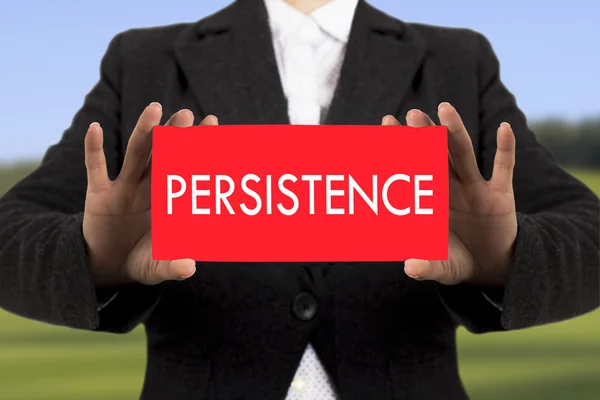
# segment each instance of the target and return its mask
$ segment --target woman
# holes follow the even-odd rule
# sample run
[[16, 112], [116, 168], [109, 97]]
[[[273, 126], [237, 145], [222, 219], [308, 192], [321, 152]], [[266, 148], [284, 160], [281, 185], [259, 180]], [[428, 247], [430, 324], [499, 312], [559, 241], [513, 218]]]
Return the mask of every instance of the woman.
[[[357, 0], [240, 0], [199, 22], [123, 32], [113, 39], [101, 64], [101, 77], [59, 142], [48, 150], [41, 166], [0, 200], [0, 307], [30, 319], [81, 329], [125, 334], [143, 322], [148, 336], [148, 362], [142, 399], [258, 398], [263, 399], [467, 399], [457, 368], [455, 332], [460, 323], [475, 333], [520, 329], [574, 317], [598, 307], [598, 200], [589, 189], [559, 168], [533, 135], [513, 97], [500, 80], [498, 62], [488, 40], [473, 31], [403, 23]], [[151, 257], [149, 179], [152, 127], [161, 124], [188, 127], [198, 118], [205, 124], [398, 124], [398, 120], [415, 127], [438, 123], [448, 127], [451, 170], [449, 257], [447, 261], [409, 260], [403, 263], [213, 263], [191, 260], [155, 261]]]

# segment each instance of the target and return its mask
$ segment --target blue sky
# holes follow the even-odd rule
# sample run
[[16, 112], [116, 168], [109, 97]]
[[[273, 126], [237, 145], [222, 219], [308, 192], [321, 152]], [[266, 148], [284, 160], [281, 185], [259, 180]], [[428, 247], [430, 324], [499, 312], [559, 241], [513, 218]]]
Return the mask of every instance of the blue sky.
[[[56, 142], [81, 104], [85, 95], [98, 79], [99, 62], [111, 38], [120, 31], [135, 27], [143, 27], [199, 20], [231, 2], [222, 0], [171, 1], [133, 0], [75, 1], [66, 0], [5, 1], [0, 12], [0, 114], [2, 121], [0, 136], [0, 163], [40, 157], [48, 146]], [[489, 38], [500, 59], [503, 79], [531, 120], [553, 115], [573, 120], [600, 114], [600, 29], [599, 25], [600, 7], [597, 1], [589, 0], [554, 1], [520, 0], [487, 1], [483, 0], [412, 0], [370, 0], [371, 4], [400, 19], [438, 25], [468, 27], [481, 32]]]

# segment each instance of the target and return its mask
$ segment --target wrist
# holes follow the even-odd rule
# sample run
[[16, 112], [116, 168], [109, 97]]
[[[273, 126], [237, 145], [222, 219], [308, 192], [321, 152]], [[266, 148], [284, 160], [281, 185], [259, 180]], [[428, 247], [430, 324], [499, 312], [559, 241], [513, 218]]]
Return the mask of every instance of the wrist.
[[468, 280], [465, 283], [486, 287], [494, 289], [502, 288], [507, 284], [511, 262], [511, 257], [503, 257], [503, 260], [483, 262], [478, 264], [479, 266], [474, 269], [473, 276]]
[[89, 264], [92, 275], [92, 279], [95, 287], [100, 289], [116, 287], [133, 283], [135, 281], [129, 277], [125, 268], [115, 267], [111, 265], [107, 265], [106, 261], [99, 259], [90, 248], [86, 242], [85, 246]]
[[92, 267], [92, 277], [94, 284], [95, 288], [101, 289], [112, 288], [129, 284], [136, 282], [129, 278], [126, 274], [115, 271], [108, 271], [103, 268], [96, 268]]

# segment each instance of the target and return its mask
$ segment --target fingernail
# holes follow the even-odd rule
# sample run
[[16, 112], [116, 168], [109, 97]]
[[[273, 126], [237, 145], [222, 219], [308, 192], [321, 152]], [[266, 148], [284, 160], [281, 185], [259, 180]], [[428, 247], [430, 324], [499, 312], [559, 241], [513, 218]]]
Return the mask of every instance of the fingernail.
[[194, 275], [195, 271], [196, 273], [196, 269], [195, 267], [188, 273], [187, 277], [186, 275], [181, 275], [179, 278], [179, 280], [184, 280], [189, 278]]
[[506, 127], [511, 128], [511, 125], [507, 122], [503, 122], [502, 121], [501, 126], [505, 126]]
[[422, 112], [420, 110], [416, 109], [412, 109], [408, 111], [407, 116], [412, 113], [416, 113], [421, 114]]
[[439, 111], [443, 105], [451, 106], [451, 104], [447, 102], [443, 102], [439, 104], [438, 109]]
[[97, 122], [94, 122], [90, 124], [89, 128], [96, 127], [96, 126], [98, 127], [101, 125]]
[[412, 268], [408, 265], [405, 265], [404, 270], [407, 275], [413, 278], [419, 278], [419, 275], [414, 274], [411, 272]]
[[156, 102], [153, 102], [149, 104], [152, 105], [150, 106], [154, 105], [158, 106], [162, 111], [162, 105], [160, 103]]

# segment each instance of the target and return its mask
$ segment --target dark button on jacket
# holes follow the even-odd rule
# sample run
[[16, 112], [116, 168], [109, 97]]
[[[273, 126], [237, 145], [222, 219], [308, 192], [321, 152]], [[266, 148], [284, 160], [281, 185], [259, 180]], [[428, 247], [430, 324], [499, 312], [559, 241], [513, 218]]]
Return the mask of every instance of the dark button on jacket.
[[296, 317], [301, 320], [307, 321], [312, 319], [316, 316], [318, 308], [318, 302], [314, 295], [307, 292], [305, 292], [298, 295], [294, 300], [292, 307], [293, 312]]

